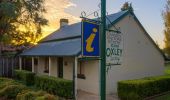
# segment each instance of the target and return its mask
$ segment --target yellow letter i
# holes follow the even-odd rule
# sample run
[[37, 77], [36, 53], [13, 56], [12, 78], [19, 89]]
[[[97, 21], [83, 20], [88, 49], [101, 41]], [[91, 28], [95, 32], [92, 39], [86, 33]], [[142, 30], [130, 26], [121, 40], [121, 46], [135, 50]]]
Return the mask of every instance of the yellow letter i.
[[96, 34], [97, 30], [96, 28], [93, 28], [93, 32], [88, 38], [86, 41], [87, 42], [86, 49], [87, 52], [93, 52], [94, 51], [94, 47], [92, 47], [92, 44], [96, 35], [95, 32]]

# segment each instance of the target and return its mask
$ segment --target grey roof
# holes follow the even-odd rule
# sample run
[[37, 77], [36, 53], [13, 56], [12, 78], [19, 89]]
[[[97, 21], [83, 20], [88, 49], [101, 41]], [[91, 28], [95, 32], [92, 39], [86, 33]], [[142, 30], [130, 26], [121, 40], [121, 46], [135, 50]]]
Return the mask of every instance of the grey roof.
[[57, 40], [58, 39], [71, 37], [80, 36], [81, 34], [81, 23], [79, 23], [81, 22], [70, 25], [65, 26], [54, 32], [46, 37], [39, 42], [43, 42], [53, 40]]
[[120, 11], [120, 12], [108, 15], [107, 14], [106, 25], [109, 25], [111, 21], [112, 22], [113, 22], [117, 20], [124, 15], [130, 11], [125, 10], [127, 11]]
[[[74, 56], [80, 54], [81, 50], [81, 22], [70, 25], [66, 26], [65, 26], [54, 32], [43, 39], [39, 42], [39, 44], [34, 47], [23, 52], [20, 56]], [[110, 22], [114, 22], [118, 20], [121, 17], [127, 13], [129, 11], [120, 11], [120, 12], [113, 14], [107, 16], [107, 17], [110, 21], [107, 20], [107, 25], [111, 24], [110, 23]]]
[[74, 56], [79, 54], [81, 50], [81, 39], [79, 38], [75, 39], [67, 40], [55, 42], [49, 42], [41, 43], [32, 48], [25, 51], [20, 55], [23, 56]]
[[[55, 40], [63, 38], [66, 38], [78, 36], [81, 36], [81, 22], [79, 22], [74, 24], [66, 26], [65, 26], [54, 32], [46, 37], [39, 42], [42, 42], [48, 41]], [[120, 11], [120, 12], [113, 14], [107, 16], [108, 20], [107, 18], [106, 24], [109, 25], [110, 23], [111, 22], [113, 22], [123, 15], [127, 12], [129, 11]], [[110, 22], [108, 21], [110, 20]]]

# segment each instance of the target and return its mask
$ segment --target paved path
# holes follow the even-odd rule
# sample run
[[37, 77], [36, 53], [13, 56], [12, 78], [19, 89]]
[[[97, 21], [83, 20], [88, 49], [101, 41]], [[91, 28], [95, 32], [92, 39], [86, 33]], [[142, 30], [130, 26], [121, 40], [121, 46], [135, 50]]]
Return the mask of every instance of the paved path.
[[[93, 94], [81, 91], [78, 91], [78, 96], [77, 100], [100, 100], [98, 95]], [[106, 100], [119, 100], [117, 95], [107, 95]]]

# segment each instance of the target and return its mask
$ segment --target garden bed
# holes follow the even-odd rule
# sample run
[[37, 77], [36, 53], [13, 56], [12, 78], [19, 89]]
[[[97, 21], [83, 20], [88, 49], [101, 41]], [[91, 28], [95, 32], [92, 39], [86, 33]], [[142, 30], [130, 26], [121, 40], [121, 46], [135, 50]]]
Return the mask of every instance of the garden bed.
[[32, 88], [34, 87], [31, 88], [25, 85], [24, 84], [17, 81], [11, 79], [5, 78], [0, 77], [0, 100], [59, 100], [59, 97], [48, 93], [44, 91], [35, 89]]

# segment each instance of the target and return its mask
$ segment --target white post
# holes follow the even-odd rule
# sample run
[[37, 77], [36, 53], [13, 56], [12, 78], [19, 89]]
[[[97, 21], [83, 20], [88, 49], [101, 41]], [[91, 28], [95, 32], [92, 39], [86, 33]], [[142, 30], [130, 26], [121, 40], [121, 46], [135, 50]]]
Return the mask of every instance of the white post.
[[32, 72], [35, 72], [35, 68], [34, 61], [34, 57], [32, 57]]
[[49, 76], [51, 76], [51, 57], [49, 57]]
[[78, 62], [77, 61], [77, 57], [75, 57], [75, 59], [74, 64], [75, 62], [74, 67], [75, 67], [74, 70], [74, 88], [75, 90], [74, 89], [75, 95], [74, 93], [75, 97], [75, 100], [77, 100], [77, 68]]
[[19, 57], [19, 69], [22, 70], [22, 59], [23, 58]]

